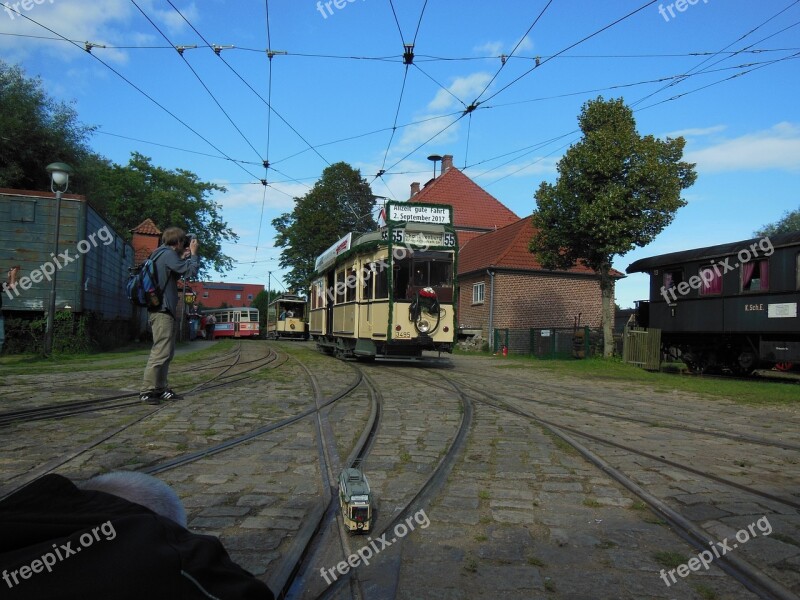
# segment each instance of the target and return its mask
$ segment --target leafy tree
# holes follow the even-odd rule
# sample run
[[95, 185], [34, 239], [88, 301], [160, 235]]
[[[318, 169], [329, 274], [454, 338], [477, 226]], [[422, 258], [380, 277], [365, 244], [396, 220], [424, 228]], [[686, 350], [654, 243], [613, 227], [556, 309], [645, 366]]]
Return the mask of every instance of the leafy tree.
[[215, 184], [201, 181], [194, 173], [182, 169], [170, 170], [152, 165], [150, 158], [134, 152], [127, 166], [118, 165], [96, 155], [89, 156], [82, 165], [84, 192], [120, 233], [127, 233], [149, 216], [162, 230], [170, 226], [177, 226], [197, 236], [200, 242], [200, 254], [206, 267], [210, 263], [216, 271], [223, 272], [232, 268], [232, 259], [221, 252], [221, 240], [234, 241], [239, 238], [222, 219], [220, 211], [221, 206], [206, 196], [215, 191], [226, 192], [225, 188]]
[[55, 161], [65, 162], [76, 168], [88, 154], [87, 139], [94, 128], [79, 123], [76, 112], [71, 106], [54, 100], [47, 95], [40, 79], [27, 78], [19, 66], [11, 66], [0, 60], [0, 141], [0, 187], [23, 189], [48, 190], [50, 186], [50, 177], [44, 167]]
[[612, 259], [651, 242], [672, 220], [676, 211], [687, 203], [680, 196], [682, 190], [691, 186], [696, 178], [693, 164], [681, 161], [685, 142], [683, 138], [660, 140], [650, 135], [643, 137], [638, 134], [631, 109], [620, 99], [606, 101], [600, 97], [584, 104], [579, 120], [583, 138], [568, 150], [558, 164], [558, 179], [554, 186], [543, 181], [535, 195], [537, 206], [532, 219], [535, 230], [530, 247], [544, 267], [551, 269], [568, 269], [579, 261], [595, 271], [599, 279], [603, 306], [604, 354], [609, 357], [613, 352], [613, 297], [614, 279], [611, 274]]
[[760, 237], [767, 237], [783, 233], [796, 232], [800, 231], [800, 209], [792, 211], [787, 211], [782, 218], [775, 222], [764, 226], [763, 228], [755, 232], [754, 235]]
[[[259, 309], [260, 330], [266, 332], [266, 324], [268, 313], [268, 305], [273, 301], [282, 293], [275, 290], [263, 290], [256, 295], [251, 304], [251, 307]], [[269, 316], [274, 318], [274, 313]]]
[[312, 190], [303, 197], [294, 199], [295, 207], [291, 213], [285, 213], [271, 222], [277, 231], [276, 246], [283, 248], [280, 259], [280, 267], [291, 269], [285, 279], [288, 289], [306, 289], [310, 283], [316, 258], [337, 240], [350, 232], [357, 234], [377, 229], [372, 213], [374, 198], [370, 186], [361, 176], [360, 172], [342, 161], [326, 168]]

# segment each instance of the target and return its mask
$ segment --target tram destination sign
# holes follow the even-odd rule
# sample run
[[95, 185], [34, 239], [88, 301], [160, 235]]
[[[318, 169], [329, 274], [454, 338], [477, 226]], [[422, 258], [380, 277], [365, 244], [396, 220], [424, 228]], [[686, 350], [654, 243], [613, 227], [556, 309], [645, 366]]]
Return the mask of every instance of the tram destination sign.
[[388, 217], [387, 221], [396, 223], [409, 222], [419, 223], [452, 225], [452, 207], [423, 204], [405, 203], [388, 203]]

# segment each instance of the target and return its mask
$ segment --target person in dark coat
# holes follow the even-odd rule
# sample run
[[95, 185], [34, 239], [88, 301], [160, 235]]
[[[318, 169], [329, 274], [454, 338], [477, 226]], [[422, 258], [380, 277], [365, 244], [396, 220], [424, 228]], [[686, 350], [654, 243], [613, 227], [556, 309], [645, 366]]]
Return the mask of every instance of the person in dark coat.
[[179, 522], [186, 519], [182, 506], [171, 488], [152, 477], [137, 473], [111, 475], [110, 480], [88, 481], [83, 490], [63, 476], [52, 474], [40, 478], [0, 502], [0, 590], [4, 599], [45, 600], [180, 600], [275, 600], [267, 585], [233, 562], [217, 537], [191, 533]]

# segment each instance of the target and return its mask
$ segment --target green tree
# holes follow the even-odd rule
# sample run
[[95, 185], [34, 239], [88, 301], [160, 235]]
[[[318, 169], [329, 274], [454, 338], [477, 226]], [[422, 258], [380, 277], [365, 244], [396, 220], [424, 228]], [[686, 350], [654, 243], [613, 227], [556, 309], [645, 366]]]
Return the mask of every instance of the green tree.
[[755, 236], [762, 237], [767, 237], [783, 233], [796, 232], [800, 231], [800, 209], [792, 211], [787, 211], [782, 218], [775, 222], [766, 225], [754, 233]]
[[693, 164], [681, 161], [685, 142], [683, 138], [660, 140], [650, 135], [643, 137], [638, 134], [632, 111], [621, 99], [606, 101], [599, 97], [583, 105], [579, 121], [583, 139], [570, 147], [558, 164], [558, 179], [554, 185], [542, 182], [535, 195], [537, 206], [532, 219], [535, 231], [529, 247], [546, 269], [568, 269], [579, 261], [596, 272], [601, 287], [605, 356], [613, 354], [613, 297], [614, 279], [610, 272], [613, 258], [650, 243], [673, 219], [677, 210], [687, 203], [680, 196], [682, 190], [691, 186], [696, 178]]
[[0, 145], [0, 187], [40, 190], [49, 190], [50, 176], [44, 169], [51, 162], [62, 161], [76, 168], [88, 154], [87, 139], [94, 128], [79, 123], [76, 111], [69, 105], [56, 101], [47, 95], [40, 79], [27, 78], [19, 66], [11, 66], [0, 60]]
[[150, 158], [134, 152], [127, 166], [117, 165], [99, 156], [91, 155], [82, 164], [84, 183], [84, 192], [120, 233], [125, 234], [149, 216], [161, 230], [169, 226], [179, 226], [189, 233], [194, 233], [200, 241], [200, 252], [204, 266], [212, 265], [215, 270], [222, 272], [232, 269], [232, 259], [221, 252], [221, 241], [236, 241], [238, 237], [221, 217], [221, 206], [208, 197], [212, 192], [226, 192], [225, 188], [212, 183], [201, 181], [195, 173], [181, 169], [169, 170], [153, 165]]
[[378, 228], [372, 215], [374, 199], [370, 186], [361, 176], [360, 172], [342, 161], [326, 168], [312, 190], [302, 197], [294, 199], [295, 207], [291, 213], [285, 213], [271, 222], [277, 231], [276, 246], [283, 248], [280, 259], [280, 267], [291, 269], [285, 279], [288, 289], [306, 289], [310, 282], [316, 258], [337, 240], [350, 232], [358, 234]]
[[[259, 309], [260, 330], [266, 333], [266, 325], [268, 314], [268, 305], [272, 302], [282, 293], [275, 290], [263, 290], [258, 293], [251, 303], [251, 307]], [[274, 309], [273, 312], [269, 313], [269, 317], [274, 319]]]

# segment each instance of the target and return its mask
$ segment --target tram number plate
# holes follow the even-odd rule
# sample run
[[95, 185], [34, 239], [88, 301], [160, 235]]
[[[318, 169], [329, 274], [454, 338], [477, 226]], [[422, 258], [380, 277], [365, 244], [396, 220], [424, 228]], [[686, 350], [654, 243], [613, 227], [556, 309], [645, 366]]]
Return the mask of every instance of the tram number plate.
[[[420, 246], [437, 246], [454, 247], [456, 244], [455, 236], [451, 233], [436, 234], [424, 232], [413, 231], [409, 232], [402, 229], [394, 229], [391, 233], [391, 241], [395, 244], [404, 244]], [[388, 238], [388, 230], [381, 231], [383, 240]]]
[[410, 339], [411, 337], [411, 333], [402, 331], [401, 332], [397, 332], [395, 336], [393, 336], [397, 339]]

